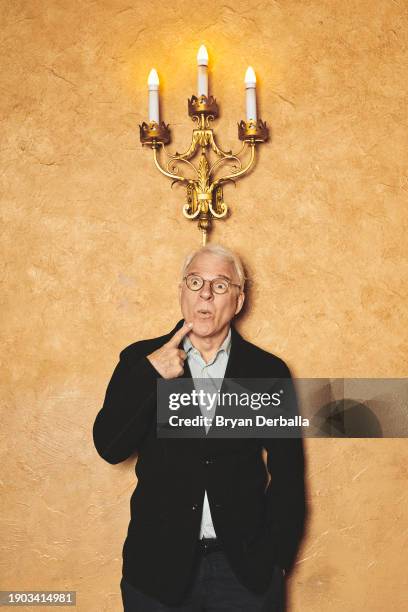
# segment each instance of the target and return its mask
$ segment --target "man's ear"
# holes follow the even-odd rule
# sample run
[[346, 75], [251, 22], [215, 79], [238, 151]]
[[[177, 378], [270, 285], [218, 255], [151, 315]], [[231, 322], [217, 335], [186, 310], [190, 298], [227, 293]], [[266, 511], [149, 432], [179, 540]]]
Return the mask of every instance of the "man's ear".
[[235, 310], [235, 315], [237, 315], [241, 310], [242, 309], [245, 298], [245, 294], [244, 292], [240, 292], [238, 296], [237, 303], [236, 312]]

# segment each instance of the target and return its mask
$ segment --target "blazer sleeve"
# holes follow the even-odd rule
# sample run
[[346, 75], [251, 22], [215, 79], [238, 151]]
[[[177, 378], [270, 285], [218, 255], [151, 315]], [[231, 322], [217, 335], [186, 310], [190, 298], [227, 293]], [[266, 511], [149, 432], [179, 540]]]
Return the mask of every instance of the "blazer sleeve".
[[[306, 514], [305, 470], [304, 445], [300, 429], [298, 437], [287, 438], [281, 437], [263, 439], [263, 445], [267, 452], [267, 467], [271, 477], [269, 484], [265, 492], [267, 524], [264, 544], [272, 550], [277, 563], [282, 569], [290, 570], [296, 556], [298, 547], [303, 536]], [[283, 361], [279, 384], [285, 390], [286, 400], [290, 402], [290, 416], [299, 414], [298, 403], [296, 392], [289, 369]]]
[[130, 356], [125, 348], [120, 354], [120, 359], [115, 368], [107, 388], [103, 405], [96, 417], [93, 427], [93, 441], [99, 455], [110, 464], [116, 464], [123, 461], [139, 450], [148, 431], [154, 425], [156, 417], [156, 380], [162, 377], [146, 357], [139, 354]]

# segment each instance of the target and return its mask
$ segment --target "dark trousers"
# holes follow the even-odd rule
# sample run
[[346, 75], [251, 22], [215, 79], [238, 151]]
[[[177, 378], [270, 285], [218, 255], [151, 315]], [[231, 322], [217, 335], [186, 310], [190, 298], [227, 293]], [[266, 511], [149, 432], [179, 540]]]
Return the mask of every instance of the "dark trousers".
[[121, 588], [124, 612], [285, 612], [285, 578], [277, 566], [272, 569], [271, 584], [267, 592], [261, 596], [254, 594], [241, 584], [233, 572], [225, 555], [221, 550], [198, 556], [191, 585], [182, 604], [177, 606], [169, 606], [147, 596], [122, 579], [120, 584]]

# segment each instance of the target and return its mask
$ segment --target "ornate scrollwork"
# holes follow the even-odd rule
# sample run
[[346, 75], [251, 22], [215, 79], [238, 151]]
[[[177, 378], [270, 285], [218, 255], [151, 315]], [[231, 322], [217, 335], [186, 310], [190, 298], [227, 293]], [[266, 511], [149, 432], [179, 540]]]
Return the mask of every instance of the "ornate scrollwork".
[[[198, 219], [199, 228], [203, 234], [203, 244], [205, 244], [207, 232], [210, 228], [212, 219], [220, 219], [227, 216], [229, 206], [224, 202], [222, 185], [246, 174], [254, 164], [256, 143], [266, 140], [268, 133], [265, 123], [260, 120], [246, 123], [241, 121], [239, 125], [239, 138], [244, 141], [240, 150], [235, 153], [221, 149], [216, 143], [213, 130], [209, 125], [218, 115], [218, 107], [214, 97], [194, 96], [188, 101], [189, 114], [198, 126], [193, 130], [191, 144], [184, 153], [169, 154], [164, 146], [170, 139], [170, 131], [165, 124], [144, 124], [140, 127], [142, 143], [150, 145], [153, 150], [155, 164], [162, 174], [172, 179], [172, 184], [185, 183], [187, 200], [182, 209], [183, 215], [189, 219]], [[215, 174], [224, 164], [232, 163], [233, 172], [214, 179]], [[182, 176], [178, 163], [183, 163], [194, 172], [192, 177]], [[206, 153], [207, 148], [218, 157], [210, 166]], [[240, 156], [250, 148], [249, 160], [244, 166]], [[189, 160], [195, 156], [200, 149], [201, 151], [198, 167]], [[160, 151], [164, 151], [165, 161], [164, 166], [160, 161]]]

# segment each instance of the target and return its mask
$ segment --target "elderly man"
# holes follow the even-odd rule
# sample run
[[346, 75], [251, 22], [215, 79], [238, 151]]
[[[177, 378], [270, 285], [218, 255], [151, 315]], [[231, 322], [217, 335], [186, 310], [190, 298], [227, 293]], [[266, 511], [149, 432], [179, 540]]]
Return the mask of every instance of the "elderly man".
[[[303, 531], [305, 516], [304, 459], [302, 438], [163, 439], [156, 433], [157, 379], [193, 378], [285, 378], [291, 382], [290, 370], [281, 359], [245, 340], [234, 327], [232, 320], [241, 310], [245, 299], [243, 267], [238, 257], [227, 248], [209, 245], [198, 250], [186, 257], [179, 286], [179, 299], [183, 317], [169, 333], [160, 337], [136, 342], [123, 349], [107, 389], [103, 406], [97, 415], [93, 428], [94, 443], [100, 457], [114, 465], [137, 453], [136, 473], [138, 482], [131, 499], [131, 518], [124, 546], [121, 588], [125, 612], [180, 611], [281, 612], [284, 608], [285, 575], [292, 567]], [[267, 453], [267, 471], [264, 460], [264, 448]]]

